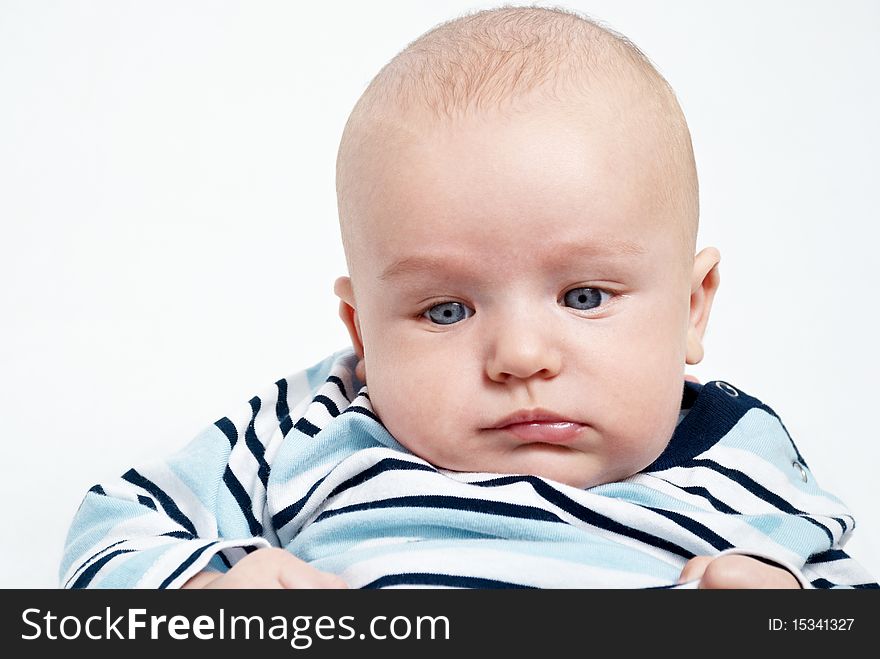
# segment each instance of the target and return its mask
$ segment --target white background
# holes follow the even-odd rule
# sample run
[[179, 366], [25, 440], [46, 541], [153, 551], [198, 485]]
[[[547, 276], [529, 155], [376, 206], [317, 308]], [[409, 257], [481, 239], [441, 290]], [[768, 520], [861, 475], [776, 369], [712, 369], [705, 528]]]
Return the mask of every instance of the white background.
[[[346, 270], [337, 229], [334, 183], [335, 152], [348, 113], [372, 76], [406, 44], [441, 21], [494, 4], [466, 2], [248, 2], [144, 1], [0, 1], [0, 415], [2, 423], [0, 587], [53, 587], [66, 530], [87, 488], [146, 460], [163, 457], [260, 389], [348, 344], [331, 285]], [[724, 379], [765, 401], [779, 413], [820, 483], [850, 505], [860, 523], [849, 549], [877, 578], [880, 574], [877, 402], [878, 180], [880, 5], [876, 2], [595, 0], [568, 2], [627, 35], [648, 54], [677, 91], [692, 130], [702, 187], [702, 226], [697, 248], [714, 244], [722, 253], [722, 283], [709, 326], [704, 363], [691, 371], [702, 380]]]

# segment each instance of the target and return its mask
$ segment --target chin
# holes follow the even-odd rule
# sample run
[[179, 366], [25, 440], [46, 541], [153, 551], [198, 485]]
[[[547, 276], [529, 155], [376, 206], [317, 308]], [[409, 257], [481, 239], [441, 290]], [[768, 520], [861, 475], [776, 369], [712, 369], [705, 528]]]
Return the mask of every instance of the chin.
[[541, 476], [547, 479], [572, 487], [579, 489], [587, 489], [604, 483], [603, 479], [591, 478], [585, 478], [583, 474], [565, 474], [559, 475], [547, 474]]
[[582, 465], [541, 465], [528, 471], [530, 474], [580, 489], [585, 489], [608, 482], [609, 478], [603, 478], [603, 474], [596, 473]]

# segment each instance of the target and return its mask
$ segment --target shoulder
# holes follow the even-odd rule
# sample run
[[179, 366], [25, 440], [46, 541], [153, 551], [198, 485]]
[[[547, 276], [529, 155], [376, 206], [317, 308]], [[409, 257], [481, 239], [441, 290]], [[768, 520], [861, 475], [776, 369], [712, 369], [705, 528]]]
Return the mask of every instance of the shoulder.
[[[351, 392], [356, 392], [364, 385], [357, 380], [354, 371], [356, 361], [352, 348], [347, 348], [335, 352], [305, 368], [291, 373], [258, 391], [245, 403], [239, 405], [214, 422], [214, 426], [222, 431], [232, 444], [248, 431], [256, 431], [258, 435], [269, 435], [279, 429], [285, 436], [298, 420], [302, 418], [309, 405], [318, 397], [329, 407], [333, 406], [334, 399], [348, 400]], [[330, 389], [337, 395], [327, 396]]]
[[681, 465], [708, 451], [721, 443], [735, 444], [744, 449], [759, 443], [782, 443], [802, 461], [801, 457], [780, 418], [774, 410], [757, 397], [750, 395], [741, 388], [721, 379], [701, 384], [685, 381], [682, 396], [682, 417], [663, 453], [646, 471], [654, 471]]

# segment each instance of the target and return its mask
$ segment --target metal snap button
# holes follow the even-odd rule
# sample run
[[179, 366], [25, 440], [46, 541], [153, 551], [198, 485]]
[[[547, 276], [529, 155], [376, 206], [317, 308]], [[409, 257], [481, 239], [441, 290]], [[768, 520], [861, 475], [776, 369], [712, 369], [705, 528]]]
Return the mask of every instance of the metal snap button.
[[716, 381], [716, 386], [727, 394], [732, 397], [738, 397], [739, 393], [735, 388], [725, 382], [720, 381]]
[[802, 479], [805, 484], [808, 480], [808, 476], [806, 471], [799, 461], [795, 460], [791, 465], [798, 471]]

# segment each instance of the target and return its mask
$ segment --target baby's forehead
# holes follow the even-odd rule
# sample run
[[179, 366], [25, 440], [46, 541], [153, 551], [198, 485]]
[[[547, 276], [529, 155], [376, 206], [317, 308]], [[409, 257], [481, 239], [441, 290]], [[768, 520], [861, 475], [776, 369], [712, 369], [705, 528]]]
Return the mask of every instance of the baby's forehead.
[[[429, 245], [452, 244], [475, 259], [497, 251], [516, 255], [530, 252], [560, 233], [606, 246], [634, 245], [639, 235], [682, 233], [681, 220], [671, 216], [663, 197], [668, 186], [665, 173], [643, 147], [645, 138], [636, 138], [627, 131], [593, 126], [587, 131], [575, 117], [541, 111], [513, 115], [490, 112], [479, 117], [443, 122], [410, 123], [405, 133], [384, 136], [378, 157], [370, 159], [371, 166], [362, 172], [363, 194], [350, 196], [349, 212], [360, 223], [358, 242], [389, 257], [403, 240]], [[633, 255], [634, 249], [609, 249], [605, 251], [622, 257]]]

